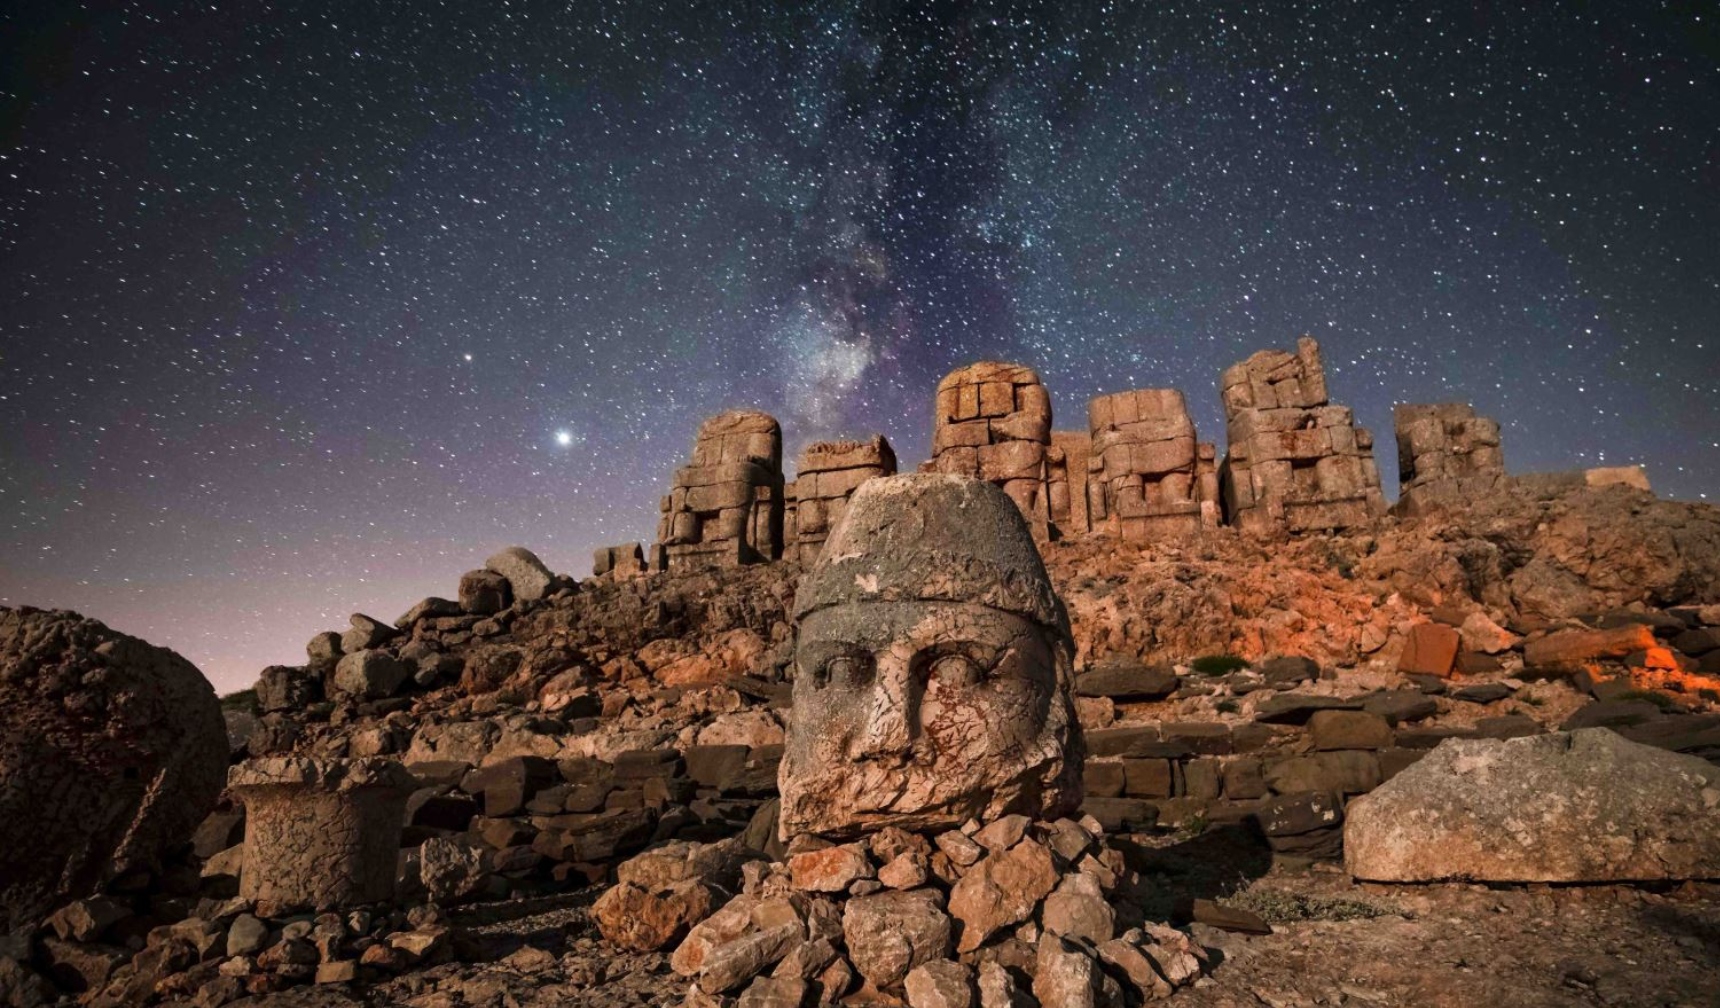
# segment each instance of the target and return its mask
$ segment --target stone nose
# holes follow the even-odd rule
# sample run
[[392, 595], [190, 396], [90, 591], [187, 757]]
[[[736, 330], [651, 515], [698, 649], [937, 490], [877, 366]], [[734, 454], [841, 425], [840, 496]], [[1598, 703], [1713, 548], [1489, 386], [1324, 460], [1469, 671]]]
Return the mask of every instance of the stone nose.
[[856, 760], [874, 762], [898, 768], [911, 761], [918, 738], [918, 692], [910, 670], [911, 655], [891, 649], [877, 656], [876, 672], [871, 692], [867, 722], [862, 728], [851, 754]]

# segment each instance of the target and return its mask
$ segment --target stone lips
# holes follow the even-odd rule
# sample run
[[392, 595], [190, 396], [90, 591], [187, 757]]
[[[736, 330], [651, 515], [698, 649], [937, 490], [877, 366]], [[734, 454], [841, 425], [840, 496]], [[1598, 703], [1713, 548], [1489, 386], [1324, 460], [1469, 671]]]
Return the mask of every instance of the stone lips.
[[[1008, 813], [1060, 814], [1079, 804], [1082, 745], [1072, 700], [1073, 654], [1067, 620], [1019, 512], [1000, 489], [982, 481], [936, 473], [873, 479], [862, 485], [796, 598], [796, 663], [793, 716], [778, 784], [783, 799], [780, 833], [786, 839], [803, 832], [845, 836], [886, 825], [932, 830]], [[819, 679], [827, 654], [853, 652], [878, 663], [857, 685]], [[949, 675], [939, 669], [958, 666], [972, 672]]]
[[0, 912], [7, 930], [32, 922], [63, 901], [92, 893], [108, 881], [131, 871], [157, 869], [165, 852], [187, 840], [220, 795], [228, 761], [227, 733], [213, 689], [197, 669], [178, 654], [123, 634], [71, 612], [0, 608], [0, 846], [6, 862], [0, 873]]
[[1349, 806], [1343, 835], [1346, 869], [1360, 880], [1400, 882], [1467, 880], [1495, 882], [1615, 882], [1720, 877], [1720, 768], [1698, 757], [1671, 753], [1627, 740], [1608, 729], [1596, 728], [1504, 740], [1445, 740], [1426, 757]]

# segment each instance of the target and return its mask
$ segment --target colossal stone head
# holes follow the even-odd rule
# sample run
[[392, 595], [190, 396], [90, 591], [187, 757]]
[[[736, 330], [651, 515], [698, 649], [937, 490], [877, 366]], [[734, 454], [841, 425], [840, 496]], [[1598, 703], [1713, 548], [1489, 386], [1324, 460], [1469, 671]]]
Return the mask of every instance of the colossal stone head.
[[1084, 750], [1072, 703], [1073, 649], [1068, 622], [1019, 509], [992, 483], [943, 473], [873, 478], [860, 486], [797, 595], [793, 710], [779, 784], [782, 800], [780, 831], [785, 839], [807, 832], [840, 838], [891, 825], [924, 832], [1016, 812], [1054, 818], [1078, 807]]

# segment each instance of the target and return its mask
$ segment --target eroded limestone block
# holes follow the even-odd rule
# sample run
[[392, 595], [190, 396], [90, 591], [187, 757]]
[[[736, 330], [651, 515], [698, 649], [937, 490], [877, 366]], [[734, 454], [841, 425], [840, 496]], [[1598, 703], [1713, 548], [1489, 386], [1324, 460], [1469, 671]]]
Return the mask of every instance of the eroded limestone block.
[[915, 474], [869, 480], [856, 493], [819, 560], [803, 581], [796, 604], [797, 629], [793, 713], [780, 777], [782, 838], [808, 833], [846, 837], [889, 825], [923, 831], [1019, 812], [1052, 819], [1079, 805], [1083, 746], [1072, 703], [1072, 648], [1067, 619], [1019, 511], [997, 487], [984, 481], [942, 474]]
[[1174, 389], [1141, 389], [1097, 397], [1088, 404], [1092, 447], [1088, 463], [1094, 511], [1126, 542], [1145, 542], [1189, 535], [1218, 524], [1220, 515], [1215, 469], [1209, 464], [1214, 455], [1213, 446], [1200, 444], [1182, 392]]
[[394, 896], [397, 856], [406, 801], [418, 782], [397, 763], [387, 759], [327, 760], [298, 757], [279, 757], [249, 761], [231, 770], [227, 788], [246, 806], [245, 855], [240, 894], [278, 912], [299, 909], [325, 910], [388, 900]]
[[1498, 422], [1476, 415], [1472, 406], [1459, 403], [1399, 404], [1394, 407], [1394, 423], [1399, 460], [1400, 494], [1399, 512], [1413, 515], [1462, 504], [1471, 496], [1493, 492], [1505, 472]]
[[814, 443], [804, 450], [798, 463], [796, 480], [789, 486], [787, 514], [784, 521], [784, 538], [801, 564], [808, 566], [815, 562], [832, 528], [839, 523], [854, 492], [865, 481], [875, 477], [896, 474], [897, 462], [893, 449], [882, 435], [875, 435], [865, 441], [835, 441]]

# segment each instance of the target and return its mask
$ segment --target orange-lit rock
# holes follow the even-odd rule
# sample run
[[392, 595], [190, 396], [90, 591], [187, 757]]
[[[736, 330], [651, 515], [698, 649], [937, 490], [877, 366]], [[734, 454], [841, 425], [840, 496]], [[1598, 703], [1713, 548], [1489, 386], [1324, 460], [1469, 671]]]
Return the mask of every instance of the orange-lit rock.
[[1611, 658], [1622, 658], [1634, 652], [1657, 647], [1651, 627], [1639, 623], [1603, 630], [1572, 630], [1558, 631], [1527, 643], [1524, 650], [1525, 662], [1528, 667], [1538, 669], [1574, 668], [1593, 660]]

